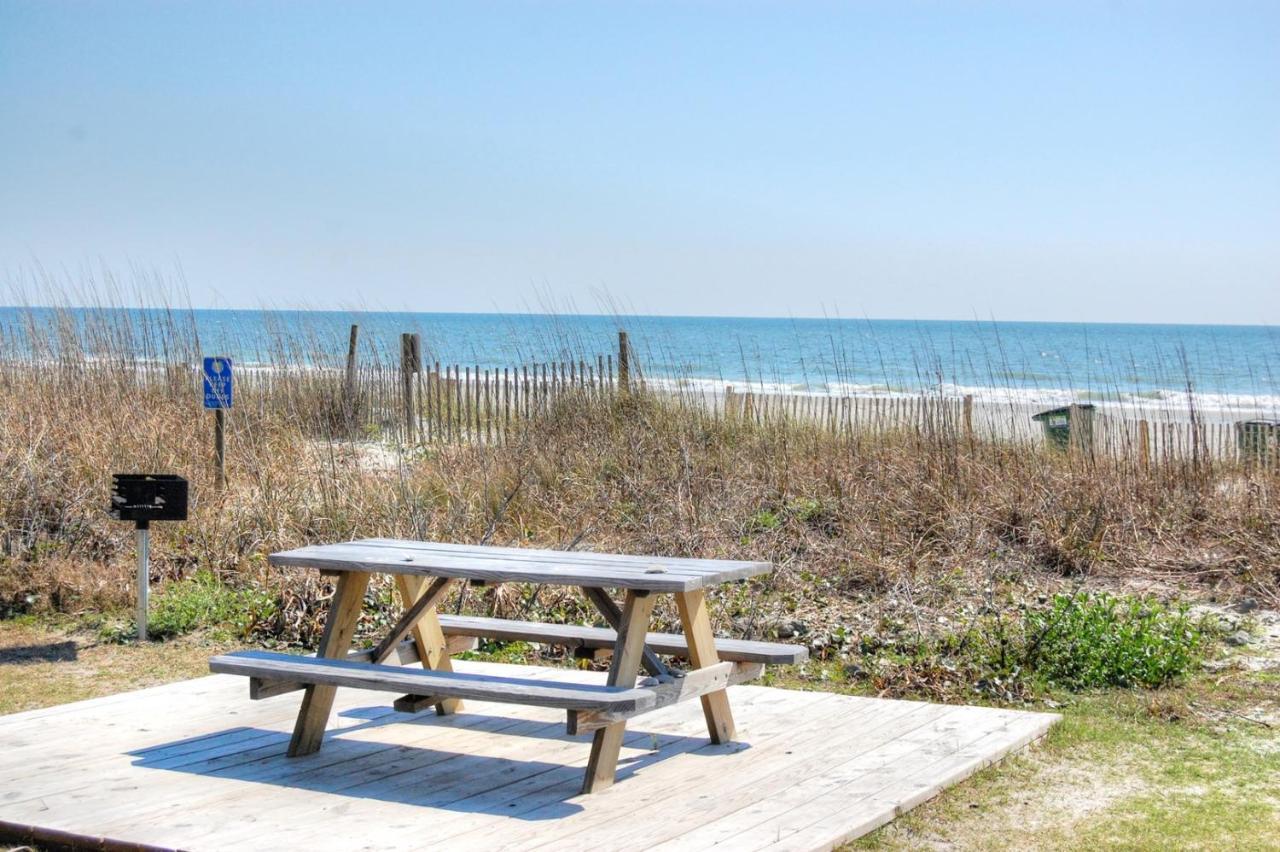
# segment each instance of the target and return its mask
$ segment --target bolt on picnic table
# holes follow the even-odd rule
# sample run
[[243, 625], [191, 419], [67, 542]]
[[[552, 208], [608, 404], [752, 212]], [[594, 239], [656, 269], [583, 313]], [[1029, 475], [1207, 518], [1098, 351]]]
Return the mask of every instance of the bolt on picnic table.
[[[387, 539], [368, 539], [339, 544], [311, 546], [270, 555], [274, 566], [319, 570], [337, 577], [337, 586], [316, 658], [247, 650], [210, 659], [212, 672], [249, 676], [252, 700], [303, 689], [304, 695], [288, 753], [296, 757], [319, 751], [338, 686], [403, 693], [394, 708], [411, 713], [434, 705], [438, 714], [456, 713], [465, 699], [544, 706], [568, 711], [568, 734], [595, 732], [582, 792], [592, 793], [612, 785], [628, 719], [697, 696], [701, 701], [710, 737], [715, 744], [730, 741], [736, 735], [726, 687], [759, 677], [767, 663], [791, 664], [807, 659], [807, 648], [777, 643], [719, 639], [713, 635], [705, 592], [708, 587], [772, 571], [770, 563], [535, 550]], [[486, 584], [517, 582], [580, 587], [611, 628], [437, 615], [436, 606], [452, 582], [460, 580]], [[604, 685], [453, 672], [449, 650], [475, 638], [494, 638], [590, 649], [613, 649], [610, 667]], [[406, 611], [385, 637], [371, 649], [349, 653], [366, 588], [373, 573], [393, 574]], [[684, 634], [650, 633], [648, 629], [657, 594], [674, 594]], [[687, 658], [692, 668], [685, 673], [668, 667], [659, 654]], [[621, 607], [605, 590], [613, 588], [625, 591]], [[420, 661], [423, 671], [402, 667]], [[637, 681], [641, 667], [649, 677]], [[400, 665], [385, 665], [393, 656]]]

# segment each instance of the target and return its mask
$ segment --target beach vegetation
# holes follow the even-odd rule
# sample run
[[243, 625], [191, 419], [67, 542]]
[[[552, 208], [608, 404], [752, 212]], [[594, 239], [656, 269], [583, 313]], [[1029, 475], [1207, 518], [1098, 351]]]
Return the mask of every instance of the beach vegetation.
[[1182, 681], [1197, 672], [1223, 633], [1215, 617], [1192, 614], [1186, 604], [1167, 604], [1153, 598], [1101, 592], [1079, 591], [1021, 601], [985, 602], [959, 620], [927, 632], [913, 620], [883, 619], [874, 631], [860, 631], [841, 625], [810, 643], [818, 646], [812, 666], [819, 680], [839, 679], [852, 683], [864, 683], [878, 693], [962, 701], [985, 698], [1000, 701], [1023, 701], [1047, 698], [1061, 691], [1078, 692], [1107, 688], [1138, 688], [1157, 690]]
[[[1212, 456], [1155, 457], [1144, 467], [1129, 457], [1049, 450], [1043, 443], [968, 434], [959, 420], [941, 417], [926, 428], [831, 428], [819, 417], [729, 415], [655, 381], [620, 392], [567, 393], [515, 420], [500, 441], [483, 432], [402, 439], [399, 365], [379, 349], [362, 352], [360, 404], [343, 408], [345, 340], [326, 340], [282, 323], [270, 345], [254, 345], [262, 364], [244, 372], [228, 422], [227, 485], [219, 488], [211, 460], [211, 422], [196, 393], [200, 348], [192, 320], [181, 311], [80, 313], [54, 308], [29, 317], [0, 338], [0, 607], [5, 613], [129, 614], [133, 596], [133, 532], [106, 516], [111, 471], [176, 471], [191, 480], [191, 519], [153, 529], [154, 597], [173, 634], [216, 624], [259, 640], [303, 647], [315, 643], [331, 588], [321, 577], [267, 566], [264, 554], [308, 543], [375, 536], [769, 561], [775, 573], [714, 592], [717, 630], [748, 637], [803, 637], [820, 657], [832, 639], [890, 646], [907, 660], [928, 659], [961, 642], [966, 660], [987, 647], [961, 692], [991, 683], [991, 694], [1022, 694], [1034, 678], [1090, 686], [1176, 680], [1187, 666], [1172, 640], [1179, 601], [1253, 599], [1268, 607], [1280, 604], [1280, 518], [1276, 468]], [[496, 589], [457, 591], [441, 606], [459, 612], [592, 623], [598, 616], [571, 591]], [[380, 579], [372, 588], [362, 635], [372, 635], [395, 615], [392, 584]], [[1055, 625], [1029, 659], [1016, 643], [1036, 630], [1039, 618]], [[1133, 633], [1100, 644], [1090, 632], [1112, 623], [1130, 625]], [[884, 675], [885, 689], [910, 691], [935, 681]], [[662, 629], [678, 629], [677, 613], [662, 605], [656, 615]], [[560, 350], [591, 364], [595, 356], [564, 340]], [[939, 694], [954, 692], [960, 678], [937, 678]], [[229, 608], [248, 613], [238, 621], [223, 617]], [[665, 368], [645, 364], [650, 380]]]
[[[153, 600], [149, 613], [148, 632], [155, 637], [170, 638], [202, 629], [208, 630], [220, 638], [231, 637], [246, 638], [256, 631], [267, 627], [275, 617], [279, 604], [278, 597], [257, 586], [234, 588], [207, 571], [200, 570], [185, 579], [167, 584]], [[112, 641], [132, 640], [135, 634], [131, 619], [116, 617], [105, 620], [100, 630], [101, 638]]]
[[[282, 330], [258, 372], [247, 373], [228, 421], [228, 484], [219, 488], [211, 462], [210, 423], [196, 392], [197, 339], [185, 314], [110, 313], [91, 322], [58, 310], [39, 318], [40, 335], [5, 328], [0, 350], [0, 714], [203, 674], [213, 652], [256, 644], [302, 651], [315, 646], [333, 587], [316, 573], [274, 569], [264, 554], [301, 545], [371, 536], [769, 561], [776, 572], [711, 592], [717, 634], [805, 643], [813, 655], [805, 666], [769, 670], [768, 683], [783, 687], [1054, 710], [1065, 719], [1035, 748], [925, 804], [858, 844], [870, 848], [1118, 845], [1217, 848], [1261, 847], [1280, 835], [1275, 732], [1280, 716], [1275, 658], [1256, 650], [1249, 612], [1280, 608], [1280, 479], [1274, 467], [1209, 456], [1127, 457], [1046, 450], [1042, 443], [970, 435], [947, 419], [935, 429], [827, 429], [813, 418], [718, 416], [699, 400], [637, 384], [629, 393], [569, 394], [519, 423], [504, 440], [401, 440], [396, 366], [372, 353], [362, 375], [386, 391], [371, 390], [354, 425], [341, 405], [342, 344]], [[164, 641], [132, 642], [133, 532], [106, 516], [111, 471], [172, 471], [191, 480], [191, 519], [153, 527], [153, 627]], [[597, 625], [600, 616], [570, 590], [462, 586], [440, 604], [450, 612]], [[559, 648], [487, 642], [468, 654], [483, 659], [604, 667]], [[379, 577], [368, 594], [356, 642], [368, 645], [399, 616], [393, 583]], [[680, 630], [678, 614], [663, 601], [654, 629]]]

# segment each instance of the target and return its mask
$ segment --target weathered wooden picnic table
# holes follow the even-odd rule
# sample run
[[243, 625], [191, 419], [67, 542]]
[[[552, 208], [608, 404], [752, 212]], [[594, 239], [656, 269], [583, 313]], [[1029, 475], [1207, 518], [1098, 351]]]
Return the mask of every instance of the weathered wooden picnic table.
[[[706, 588], [772, 571], [770, 563], [539, 550], [386, 539], [368, 539], [339, 544], [310, 546], [270, 555], [274, 566], [315, 569], [337, 578], [335, 591], [316, 657], [246, 650], [210, 659], [211, 671], [249, 676], [251, 699], [265, 698], [297, 690], [305, 691], [288, 752], [293, 757], [319, 750], [338, 686], [404, 693], [393, 706], [409, 713], [433, 706], [440, 715], [458, 711], [463, 698], [566, 709], [569, 734], [594, 732], [583, 792], [595, 792], [612, 785], [627, 720], [676, 702], [700, 698], [712, 742], [728, 742], [736, 735], [726, 687], [758, 677], [768, 663], [792, 664], [808, 658], [804, 646], [715, 638], [706, 601]], [[579, 587], [610, 627], [604, 628], [437, 614], [436, 606], [455, 580], [487, 585], [514, 582]], [[478, 638], [525, 641], [613, 654], [605, 684], [594, 684], [453, 672], [450, 651]], [[394, 574], [405, 612], [385, 637], [371, 649], [349, 653], [367, 587], [373, 573]], [[674, 594], [684, 634], [649, 633], [650, 620], [658, 594]], [[690, 667], [683, 671], [664, 663], [663, 655], [688, 659]], [[622, 589], [625, 597], [619, 607], [607, 589]], [[420, 661], [422, 670], [403, 667]], [[637, 682], [641, 667], [649, 676]]]

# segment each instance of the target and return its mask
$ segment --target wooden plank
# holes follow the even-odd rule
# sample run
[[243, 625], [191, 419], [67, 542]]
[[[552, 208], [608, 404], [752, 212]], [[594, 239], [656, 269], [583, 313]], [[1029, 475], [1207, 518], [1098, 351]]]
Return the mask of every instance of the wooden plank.
[[[915, 760], [902, 761], [890, 771], [867, 771], [851, 783], [804, 803], [778, 822], [772, 843], [760, 842], [773, 825], [761, 832], [757, 828], [745, 834], [757, 848], [811, 848], [828, 845], [834, 847], [889, 823], [896, 816], [932, 798], [946, 789], [1043, 736], [1048, 724], [1043, 719], [1029, 718], [1019, 720], [975, 738], [966, 738], [966, 745], [948, 748], [939, 760], [928, 745], [920, 745], [914, 753]], [[841, 819], [832, 819], [832, 805], [838, 799], [847, 810]], [[810, 820], [814, 821], [800, 830], [794, 827]], [[836, 773], [833, 777], [837, 784], [845, 773]]]
[[493, 553], [486, 547], [476, 547], [469, 553], [467, 547], [454, 545], [444, 548], [433, 544], [429, 547], [415, 546], [413, 542], [403, 543], [372, 541], [354, 541], [310, 547], [336, 551], [347, 548], [378, 548], [396, 550], [399, 557], [412, 556], [416, 564], [428, 564], [430, 559], [467, 559], [483, 566], [495, 566], [500, 570], [511, 565], [539, 568], [555, 567], [593, 570], [611, 576], [615, 574], [628, 575], [636, 573], [685, 577], [710, 578], [718, 582], [725, 582], [750, 575], [736, 572], [743, 566], [751, 566], [758, 563], [718, 562], [712, 559], [708, 565], [665, 564], [662, 559], [630, 557], [608, 559], [606, 554], [590, 554], [573, 551], [548, 551], [531, 554], [508, 548], [493, 548], [505, 552]]
[[[339, 578], [317, 654], [319, 658], [337, 659], [345, 656], [351, 644], [362, 607], [364, 594], [370, 580], [370, 574], [361, 572], [346, 572]], [[306, 688], [288, 751], [290, 757], [312, 754], [320, 748], [336, 691], [334, 686], [317, 684]]]
[[[616, 642], [616, 631], [620, 629], [623, 623], [621, 610], [615, 602], [604, 589], [592, 587], [582, 587], [584, 594], [615, 632], [614, 642]], [[669, 673], [667, 668], [654, 651], [649, 648], [646, 643], [642, 648], [641, 664], [649, 674], [657, 676], [665, 676]]]
[[656, 697], [651, 689], [562, 682], [546, 683], [519, 678], [407, 669], [402, 667], [356, 663], [345, 660], [304, 657], [261, 651], [245, 651], [213, 657], [209, 668], [216, 673], [298, 681], [335, 687], [339, 686], [422, 695], [465, 698], [566, 709], [601, 709], [633, 710], [652, 706]]
[[[441, 671], [452, 671], [451, 652], [443, 635], [434, 606], [429, 606], [415, 623], [412, 629], [413, 641], [423, 668]], [[425, 577], [413, 575], [396, 575], [397, 590], [405, 606], [431, 592], [424, 590], [428, 582]], [[437, 713], [442, 716], [460, 711], [462, 707], [461, 700], [450, 698], [437, 703]]]
[[269, 562], [282, 567], [306, 567], [324, 570], [367, 570], [389, 573], [425, 574], [502, 582], [508, 581], [600, 586], [607, 588], [638, 588], [659, 591], [682, 591], [770, 572], [770, 563], [714, 560], [681, 559], [469, 546], [439, 543], [372, 539], [338, 544], [310, 546], [270, 555]]
[[[307, 780], [327, 772], [340, 774], [345, 784], [364, 767], [377, 770], [394, 764], [397, 742], [410, 745], [419, 741], [417, 736], [399, 736], [386, 743], [387, 729], [381, 726], [368, 727], [364, 719], [393, 718], [390, 708], [373, 707], [351, 722], [335, 716], [336, 727], [345, 727], [344, 736], [324, 751], [303, 763], [282, 760], [282, 746], [278, 744], [227, 760], [185, 761], [184, 772], [197, 774], [189, 776], [196, 785], [189, 789], [181, 785], [183, 775], [170, 775], [164, 790], [183, 812], [207, 799], [211, 782], [218, 778], [217, 771], [231, 772], [237, 780], [253, 782], [256, 791], [253, 802], [260, 803], [271, 790], [270, 784], [317, 783]], [[447, 751], [463, 751], [480, 749], [488, 738], [468, 734], [472, 730], [505, 732], [528, 721], [480, 713], [449, 717], [434, 722], [432, 727], [411, 724], [406, 730], [430, 737], [433, 729], [448, 736]], [[93, 797], [103, 784], [124, 784], [129, 776], [93, 771], [86, 796]], [[521, 674], [531, 679], [549, 678], [563, 673], [548, 667], [520, 667]], [[169, 769], [179, 766], [172, 760], [150, 760], [155, 751], [148, 751], [144, 765], [148, 769]], [[370, 746], [353, 755], [348, 746], [366, 737]], [[511, 706], [502, 709], [548, 714], [555, 711]], [[117, 761], [122, 756], [114, 742], [106, 741]], [[557, 722], [549, 718], [540, 725], [548, 730], [558, 727]], [[234, 704], [225, 704], [218, 709], [222, 717]], [[54, 808], [74, 805], [50, 799]], [[476, 664], [487, 670], [505, 668], [491, 664]], [[93, 813], [82, 805], [76, 807], [76, 814]], [[201, 680], [223, 682], [228, 678], [214, 677]]]
[[651, 574], [635, 569], [566, 567], [543, 563], [480, 561], [468, 558], [425, 555], [411, 551], [346, 545], [328, 545], [271, 555], [268, 560], [275, 566], [420, 576], [425, 575], [484, 580], [491, 582], [514, 582], [577, 586], [589, 585], [613, 588], [629, 588], [661, 592], [676, 592], [701, 587], [704, 577], [669, 573]]
[[[149, 819], [192, 824], [206, 806], [217, 812], [235, 804], [235, 786], [250, 786], [254, 792], [247, 805], [276, 829], [286, 807], [317, 805], [316, 812], [294, 829], [324, 821], [324, 797], [290, 795], [287, 790], [337, 791], [372, 778], [386, 778], [404, 770], [397, 763], [397, 753], [420, 750], [365, 738], [374, 731], [361, 731], [358, 726], [330, 745], [330, 749], [303, 762], [281, 760], [278, 747], [272, 756], [233, 767], [201, 765], [186, 768], [185, 775], [170, 774], [165, 788], [168, 805], [144, 810]], [[417, 765], [442, 763], [459, 758], [452, 750], [473, 751], [483, 748], [493, 733], [527, 734], [545, 726], [545, 722], [474, 714], [449, 725], [449, 729], [435, 734], [447, 736], [446, 748], [429, 750], [425, 757], [417, 756]], [[229, 822], [256, 828], [260, 843], [279, 842], [279, 836], [262, 835], [262, 827], [241, 816]], [[109, 810], [98, 812], [90, 805], [90, 815], [109, 824], [117, 815]], [[235, 827], [214, 823], [206, 827], [210, 833], [222, 836]], [[393, 730], [412, 732], [424, 730], [420, 724], [393, 724]], [[193, 833], [191, 846], [201, 848], [200, 835]], [[338, 827], [336, 836], [343, 837], [347, 832]]]
[[[704, 593], [700, 590], [675, 596], [689, 650], [689, 658], [694, 668], [703, 668], [713, 666], [719, 662]], [[736, 731], [726, 691], [722, 689], [701, 696], [701, 702], [712, 742], [718, 744], [731, 741]]]
[[406, 610], [400, 619], [374, 649], [371, 655], [371, 663], [378, 664], [386, 660], [400, 643], [414, 630], [418, 628], [418, 623], [425, 616], [428, 609], [433, 607], [443, 595], [452, 581], [450, 578], [437, 578], [426, 591], [418, 596], [416, 600], [405, 595]]
[[[265, 770], [270, 775], [255, 771], [247, 776], [243, 767], [235, 769], [236, 777], [258, 781], [268, 781], [276, 777], [287, 777], [301, 779], [299, 773], [313, 774], [312, 769], [327, 764], [340, 763], [344, 778], [349, 772], [354, 773], [358, 766], [365, 758], [352, 760], [349, 753], [344, 761], [340, 750], [343, 745], [341, 741], [335, 744], [339, 750], [335, 755], [332, 748], [301, 765], [307, 770], [299, 769], [299, 764], [289, 761], [279, 760], [283, 747], [277, 742], [270, 750], [275, 759], [264, 761], [256, 767]], [[94, 795], [94, 790], [101, 790], [101, 784], [126, 783], [126, 776], [117, 776], [95, 770], [88, 775], [94, 782], [88, 795]], [[174, 768], [180, 765], [172, 761], [164, 761], [156, 759], [161, 752], [153, 749], [146, 752], [144, 762], [140, 764], [148, 769]], [[503, 721], [498, 717], [472, 714], [459, 720], [449, 720], [451, 731], [461, 726], [470, 727], [481, 721]], [[188, 794], [182, 790], [180, 783], [183, 779], [184, 775], [169, 775], [169, 781], [165, 787], [167, 793], [180, 799]], [[187, 772], [198, 772], [201, 777], [212, 777], [208, 774], [217, 766], [230, 766], [220, 758], [215, 761], [207, 761], [198, 766], [192, 766]], [[475, 743], [468, 742], [454, 734], [449, 734], [449, 748], [461, 750], [475, 749], [480, 740]], [[522, 669], [532, 677], [540, 677], [559, 673], [553, 669], [536, 667], [531, 669]], [[372, 728], [366, 734], [379, 741], [379, 748], [382, 748], [381, 741], [387, 733], [386, 729]], [[118, 761], [123, 757], [115, 742], [111, 740], [95, 740], [111, 746], [111, 756]], [[430, 736], [430, 728], [418, 726], [410, 726], [408, 731], [420, 731], [425, 736]], [[30, 792], [38, 798], [49, 791], [36, 788]], [[65, 785], [66, 769], [65, 765], [59, 776]], [[551, 728], [556, 727], [556, 722], [548, 721], [544, 727]], [[63, 807], [58, 802], [50, 800], [54, 808]], [[174, 718], [187, 719], [185, 714], [176, 714]], [[137, 718], [142, 718], [147, 714], [134, 712]], [[232, 696], [224, 690], [224, 701]], [[369, 752], [368, 760], [372, 760], [377, 756]], [[207, 793], [209, 790], [197, 788], [200, 793]], [[222, 681], [222, 678], [211, 678], [206, 680]], [[77, 809], [76, 813], [85, 813], [84, 809]], [[186, 764], [191, 764], [191, 759], [185, 759]], [[270, 788], [258, 788], [269, 792]], [[143, 726], [142, 732], [150, 729]], [[199, 776], [191, 780], [200, 781]], [[261, 725], [261, 719], [254, 724]], [[368, 718], [362, 713], [360, 718]], [[259, 756], [267, 756], [262, 754], [259, 749]]]
[[[611, 687], [634, 686], [644, 648], [644, 640], [655, 601], [654, 595], [642, 595], [630, 590], [626, 593], [618, 630], [618, 636], [607, 682]], [[625, 731], [625, 721], [619, 721], [595, 732], [581, 792], [588, 794], [608, 788], [614, 783], [618, 758]]]
[[[496, 800], [548, 784], [559, 785], [561, 790], [572, 793], [580, 782], [583, 760], [575, 757], [583, 753], [580, 742], [550, 736], [551, 726], [531, 728], [527, 722], [518, 728], [502, 730], [503, 737], [489, 737], [480, 750], [465, 742], [458, 749], [469, 748], [471, 752], [395, 775], [393, 789], [384, 778], [365, 772], [364, 783], [348, 786], [344, 777], [342, 794], [361, 801], [361, 819], [372, 809], [380, 815], [366, 821], [381, 842], [394, 845], [396, 836], [385, 832], [384, 817], [403, 832], [406, 822], [419, 826], [426, 813], [430, 817], [432, 845], [436, 845], [436, 827], [448, 823], [461, 836], [464, 848], [502, 848], [506, 841], [522, 839], [521, 831], [511, 832], [512, 820], [501, 819], [508, 827], [504, 836], [487, 843], [472, 844], [467, 832], [494, 825], [491, 818], [503, 807]], [[688, 747], [688, 723], [671, 724], [658, 740], [660, 747], [671, 752]], [[651, 733], [628, 735], [625, 744], [634, 749], [648, 748], [655, 738]], [[297, 822], [323, 823], [329, 815], [325, 810], [307, 810]], [[315, 842], [325, 839], [317, 832], [303, 831], [307, 838], [297, 844], [313, 848]], [[386, 808], [388, 798], [412, 802], [411, 807]]]
[[662, 678], [644, 678], [638, 685], [652, 688], [656, 697], [655, 705], [647, 710], [631, 712], [605, 711], [569, 711], [566, 732], [571, 736], [582, 734], [622, 721], [718, 690], [759, 678], [764, 670], [763, 664], [739, 664], [723, 662], [716, 665], [677, 676], [669, 676]]
[[[750, 849], [777, 848], [812, 848], [815, 843], [837, 844], [887, 823], [899, 813], [920, 804], [959, 781], [1043, 735], [1048, 723], [1043, 718], [1025, 717], [1001, 720], [976, 717], [952, 736], [944, 749], [924, 731], [892, 742], [825, 773], [821, 785], [807, 778], [747, 818], [717, 827], [716, 835], [733, 848]], [[864, 818], [850, 821], [848, 810], [843, 819], [833, 819], [832, 807], [848, 809]], [[683, 837], [672, 838], [672, 847], [686, 848]], [[779, 810], [774, 803], [790, 806]], [[724, 829], [738, 827], [736, 834]]]
[[[712, 794], [725, 762], [737, 759], [722, 747], [709, 745], [700, 735], [705, 725], [701, 712], [686, 704], [650, 720], [648, 731], [676, 735], [673, 742], [653, 744], [654, 733], [638, 735], [651, 741], [635, 747], [637, 735], [628, 731], [623, 744], [636, 750], [620, 768], [616, 794], [582, 800], [586, 819], [565, 819], [566, 798], [575, 792], [581, 773], [568, 766], [481, 793], [464, 801], [468, 808], [502, 815], [504, 824], [517, 823], [538, 826], [537, 835], [581, 829], [584, 824], [607, 823], [610, 814], [625, 814], [622, 821], [635, 822], [637, 811], [653, 812], [643, 803], [657, 790], [698, 791], [691, 799]], [[739, 694], [740, 706], [753, 709], [753, 746], [798, 733], [793, 720], [798, 714], [819, 724], [830, 723], [841, 710], [845, 718], [850, 715], [848, 706], [840, 707], [832, 694], [794, 691], [786, 694], [786, 702], [776, 701], [777, 691], [748, 687], [746, 695]], [[532, 837], [516, 839], [496, 826], [476, 826], [463, 814], [453, 814], [432, 822], [433, 841], [455, 840], [477, 849], [505, 846], [533, 846], [539, 841]], [[607, 825], [602, 831], [588, 830], [583, 839], [605, 849], [621, 848], [609, 840], [613, 832]]]
[[[855, 742], [871, 749], [901, 730], [910, 714], [929, 713], [935, 718], [946, 710], [914, 702], [896, 702], [809, 693], [815, 697], [812, 703], [791, 703], [792, 695], [777, 705], [792, 712], [756, 716], [751, 729], [750, 744], [711, 744], [699, 736], [700, 746], [663, 763], [661, 772], [632, 775], [610, 796], [591, 800], [591, 823], [555, 820], [563, 799], [549, 791], [531, 793], [507, 804], [506, 813], [541, 825], [536, 839], [519, 845], [523, 848], [583, 849], [589, 839], [608, 838], [607, 848], [648, 849], [660, 828], [653, 820], [636, 820], [637, 803], [642, 803], [646, 812], [662, 814], [662, 823], [684, 821], [734, 789], [751, 789], [759, 799], [765, 799], [793, 776], [798, 765], [819, 755], [831, 755]], [[744, 691], [768, 702], [778, 697], [777, 691], [753, 687], [740, 687], [735, 691], [739, 697]], [[698, 731], [706, 730], [702, 712], [685, 703], [662, 714], [693, 712]], [[703, 820], [690, 819], [695, 826]]]
[[[432, 844], [469, 848], [646, 849], [664, 842], [683, 848], [706, 848], [736, 825], [745, 846], [778, 842], [770, 827], [781, 819], [784, 848], [826, 847], [883, 821], [1047, 727], [1046, 716], [974, 707], [944, 726], [915, 724], [907, 714], [954, 714], [954, 708], [740, 685], [731, 690], [742, 743], [708, 745], [702, 711], [691, 702], [677, 703], [628, 726], [619, 762], [619, 781], [608, 795], [578, 797], [588, 749], [562, 735], [563, 715], [551, 709], [472, 703], [468, 713], [438, 719], [394, 714], [387, 705], [369, 705], [369, 693], [340, 689], [323, 751], [301, 762], [281, 758], [293, 708], [282, 702], [244, 702], [241, 681], [216, 675], [189, 685], [171, 684], [104, 704], [97, 700], [0, 720], [0, 777], [22, 778], [23, 801], [5, 799], [4, 819], [68, 831], [78, 840], [101, 838], [173, 848], [324, 848], [349, 839], [358, 814], [359, 845], [386, 850], [421, 848], [426, 824]], [[29, 728], [40, 721], [39, 736], [60, 764], [46, 766], [30, 791]], [[587, 678], [591, 673], [520, 667], [532, 677]], [[461, 661], [459, 668], [479, 674], [500, 671], [494, 664]], [[959, 739], [969, 730], [990, 732], [967, 746]], [[780, 798], [792, 806], [783, 814], [772, 806]], [[801, 828], [814, 815], [830, 822]]]
[[448, 542], [382, 538], [374, 537], [344, 543], [418, 550], [479, 559], [522, 559], [562, 565], [609, 566], [631, 566], [646, 570], [657, 567], [672, 571], [682, 570], [714, 575], [742, 568], [758, 569], [760, 574], [772, 571], [772, 564], [764, 562], [639, 554], [600, 553], [587, 550], [561, 550], [464, 544]]
[[[390, 821], [407, 819], [418, 828], [408, 833], [420, 838], [411, 844], [415, 849], [421, 844], [420, 827], [424, 818], [430, 819], [434, 841], [436, 826], [450, 820], [475, 828], [477, 818], [500, 813], [499, 806], [473, 811], [471, 803], [490, 793], [502, 795], [561, 779], [577, 791], [586, 754], [580, 742], [555, 736], [558, 724], [545, 721], [547, 711], [539, 708], [511, 708], [520, 711], [542, 714], [543, 723], [524, 718], [517, 726], [500, 729], [501, 736], [454, 737], [450, 731], [435, 732], [445, 739], [414, 739], [424, 754], [432, 755], [428, 763], [417, 762], [406, 772], [404, 767], [393, 769], [361, 759], [353, 762], [353, 771], [332, 780], [333, 788], [347, 798], [360, 800], [362, 822], [376, 832], [383, 821], [378, 817], [364, 819], [370, 811], [378, 811]], [[694, 730], [684, 723], [668, 725], [658, 740], [663, 748], [681, 748]], [[331, 815], [323, 801], [293, 817], [302, 827], [324, 823]], [[627, 737], [631, 748], [648, 747], [656, 737], [649, 732]], [[296, 845], [311, 847], [324, 838], [318, 834]], [[441, 760], [434, 757], [442, 750], [454, 753]], [[240, 837], [233, 833], [228, 840], [233, 843]], [[418, 747], [400, 750], [415, 753]], [[385, 834], [378, 839], [391, 840]]]
[[[869, 725], [866, 736], [857, 727], [828, 735], [829, 750], [804, 749], [798, 759], [778, 761], [778, 771], [785, 773], [773, 787], [769, 796], [763, 800], [751, 786], [760, 782], [760, 777], [742, 777], [727, 785], [698, 822], [684, 818], [651, 834], [653, 845], [678, 848], [687, 836], [692, 846], [708, 847], [720, 841], [732, 848], [753, 848], [770, 844], [777, 838], [770, 820], [776, 818], [788, 819], [789, 812], [805, 810], [812, 800], [835, 786], [842, 777], [858, 777], [870, 769], [886, 779], [915, 765], [922, 749], [936, 751], [944, 743], [967, 734], [973, 726], [973, 718], [946, 706], [922, 705], [905, 714]], [[846, 814], [857, 807], [859, 797], [852, 790], [840, 806]], [[756, 836], [764, 824], [770, 824], [769, 837]]]
[[[440, 615], [439, 620], [446, 637], [472, 637], [511, 641], [522, 641], [576, 648], [611, 649], [616, 641], [616, 633], [613, 629], [470, 616]], [[797, 664], [808, 659], [808, 649], [802, 645], [732, 639], [716, 637], [715, 644], [720, 660], [775, 665]], [[651, 632], [646, 635], [646, 646], [659, 654], [687, 656], [688, 648], [683, 635]]]
[[[258, 678], [250, 678], [250, 700], [260, 700], [304, 689], [306, 685], [295, 681], [271, 681]], [[414, 640], [406, 640], [401, 642], [394, 648], [390, 658], [397, 664], [408, 664], [420, 661]], [[347, 653], [346, 659], [355, 662], [372, 662], [373, 647]]]

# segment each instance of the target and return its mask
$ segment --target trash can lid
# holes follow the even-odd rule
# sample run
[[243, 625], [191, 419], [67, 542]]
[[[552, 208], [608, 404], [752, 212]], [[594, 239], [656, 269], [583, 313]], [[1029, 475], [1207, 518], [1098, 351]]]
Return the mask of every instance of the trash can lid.
[[1033, 421], [1041, 421], [1050, 417], [1068, 414], [1072, 408], [1085, 409], [1093, 410], [1096, 407], [1092, 404], [1085, 403], [1059, 407], [1043, 411], [1032, 416]]

